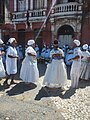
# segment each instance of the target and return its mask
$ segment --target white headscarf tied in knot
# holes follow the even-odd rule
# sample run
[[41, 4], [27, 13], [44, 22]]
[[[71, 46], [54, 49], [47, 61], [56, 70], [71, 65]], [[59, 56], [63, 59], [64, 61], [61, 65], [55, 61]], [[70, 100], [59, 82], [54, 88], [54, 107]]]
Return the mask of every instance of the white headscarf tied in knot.
[[16, 40], [15, 38], [11, 38], [7, 41], [11, 44]]
[[80, 41], [76, 39], [73, 41], [76, 45], [76, 46], [80, 46]]
[[36, 42], [33, 40], [29, 40], [27, 43], [27, 45], [31, 46], [32, 45]]
[[88, 44], [84, 44], [83, 47], [84, 50], [87, 50], [88, 48]]
[[0, 44], [3, 44], [4, 43], [0, 38]]

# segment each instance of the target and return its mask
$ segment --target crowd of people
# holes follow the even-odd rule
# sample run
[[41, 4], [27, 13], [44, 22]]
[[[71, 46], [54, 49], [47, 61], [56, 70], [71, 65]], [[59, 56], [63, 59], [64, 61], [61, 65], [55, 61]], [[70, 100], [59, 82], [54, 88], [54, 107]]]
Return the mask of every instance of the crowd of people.
[[71, 48], [67, 45], [66, 45], [61, 48], [60, 48], [58, 44], [58, 40], [54, 40], [54, 42], [52, 46], [51, 47], [44, 45], [41, 52], [40, 53], [38, 45], [36, 45], [34, 40], [28, 40], [27, 44], [27, 48], [25, 48], [25, 56], [24, 58], [23, 49], [21, 45], [17, 45], [17, 42], [15, 38], [10, 38], [8, 41], [9, 44], [8, 45], [4, 45], [4, 43], [0, 38], [0, 78], [6, 77], [4, 78], [6, 78], [3, 84], [4, 85], [8, 85], [8, 81], [11, 77], [11, 83], [9, 84], [13, 84], [15, 76], [19, 69], [19, 71], [20, 77], [24, 83], [29, 85], [32, 83], [36, 84], [37, 81], [38, 83], [39, 75], [39, 71], [37, 65], [40, 60], [44, 61], [46, 65], [47, 63], [47, 68], [44, 76], [43, 85], [50, 88], [62, 88], [67, 85], [67, 79], [71, 79], [71, 88], [78, 88], [79, 79], [80, 80], [90, 80], [90, 45], [89, 47], [86, 43], [82, 46], [80, 46], [80, 41], [75, 39], [73, 42], [72, 48]]

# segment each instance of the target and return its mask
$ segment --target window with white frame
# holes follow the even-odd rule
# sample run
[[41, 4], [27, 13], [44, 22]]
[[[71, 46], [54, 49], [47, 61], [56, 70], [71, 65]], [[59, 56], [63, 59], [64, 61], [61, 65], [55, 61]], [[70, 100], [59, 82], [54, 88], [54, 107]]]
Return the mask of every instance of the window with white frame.
[[46, 0], [33, 0], [33, 8], [36, 9], [40, 9], [44, 8], [44, 1]]
[[22, 11], [26, 10], [26, 0], [18, 0], [18, 11]]

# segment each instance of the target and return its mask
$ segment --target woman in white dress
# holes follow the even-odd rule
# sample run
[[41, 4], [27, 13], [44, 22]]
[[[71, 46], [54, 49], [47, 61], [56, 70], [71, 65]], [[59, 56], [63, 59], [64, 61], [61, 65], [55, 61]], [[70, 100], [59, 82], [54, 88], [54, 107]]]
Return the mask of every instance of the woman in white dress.
[[56, 39], [54, 42], [54, 47], [51, 51], [50, 53], [51, 63], [48, 64], [47, 67], [44, 79], [43, 84], [47, 86], [47, 87], [54, 88], [64, 87], [66, 85], [67, 81], [67, 75], [65, 66], [64, 62], [63, 58], [64, 60], [64, 54], [62, 50], [58, 47], [58, 42]]
[[35, 83], [36, 83], [39, 78], [39, 72], [37, 66], [36, 51], [34, 50], [35, 46], [35, 41], [33, 40], [29, 40], [27, 44], [28, 46], [26, 50], [26, 56], [23, 61], [22, 64], [20, 73], [20, 77], [26, 84]]
[[15, 38], [10, 38], [8, 42], [11, 44], [7, 50], [6, 57], [6, 69], [7, 75], [6, 79], [4, 83], [6, 85], [8, 85], [8, 80], [11, 76], [11, 83], [9, 84], [13, 84], [14, 83], [14, 79], [17, 72], [17, 61], [18, 57], [16, 48], [17, 42]]
[[73, 58], [69, 59], [69, 61], [73, 60], [73, 62], [71, 68], [70, 77], [71, 75], [71, 88], [76, 88], [74, 89], [78, 88], [78, 84], [80, 75], [81, 63], [82, 52], [81, 51], [79, 45], [80, 47], [80, 41], [75, 39], [73, 42], [73, 50], [74, 48], [73, 53]]
[[4, 66], [2, 60], [2, 56], [4, 55], [4, 51], [2, 51], [2, 48], [3, 42], [0, 38], [0, 79], [6, 76], [5, 73], [5, 71]]
[[[84, 44], [82, 48], [83, 48], [83, 49], [82, 53], [83, 57], [81, 60], [81, 70], [80, 79], [83, 80], [89, 80], [89, 73], [90, 75], [89, 70], [90, 65], [89, 64], [88, 59], [90, 56], [90, 54], [88, 50], [88, 45], [86, 44]], [[89, 66], [89, 67], [88, 68], [88, 66]]]

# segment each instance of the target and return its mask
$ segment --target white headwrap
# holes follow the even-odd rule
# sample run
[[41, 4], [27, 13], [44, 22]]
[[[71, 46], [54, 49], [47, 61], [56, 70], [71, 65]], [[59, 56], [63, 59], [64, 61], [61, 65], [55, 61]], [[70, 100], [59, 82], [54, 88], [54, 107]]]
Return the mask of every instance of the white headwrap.
[[10, 44], [14, 42], [16, 39], [14, 38], [10, 38], [8, 41]]
[[27, 42], [27, 46], [28, 44], [29, 46], [34, 44], [36, 42], [34, 40], [30, 40]]
[[0, 38], [0, 44], [3, 44], [4, 43]]
[[80, 46], [80, 41], [76, 39], [73, 41], [76, 45], [76, 46]]
[[84, 50], [87, 50], [88, 48], [88, 44], [85, 44], [82, 46]]

